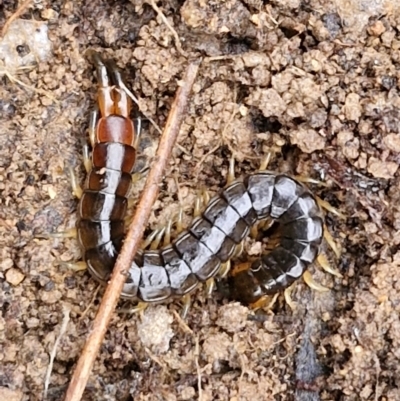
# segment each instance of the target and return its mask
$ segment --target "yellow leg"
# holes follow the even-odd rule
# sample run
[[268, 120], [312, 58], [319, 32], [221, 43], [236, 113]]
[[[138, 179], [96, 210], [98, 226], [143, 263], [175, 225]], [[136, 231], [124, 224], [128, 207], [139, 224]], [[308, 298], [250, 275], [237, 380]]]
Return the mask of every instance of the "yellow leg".
[[235, 160], [233, 156], [231, 156], [229, 164], [228, 174], [227, 179], [227, 186], [231, 184], [235, 179], [235, 173], [234, 169], [235, 165]]
[[153, 230], [146, 239], [143, 240], [141, 244], [141, 249], [146, 249], [153, 241], [157, 236], [160, 230], [156, 229], [157, 230]]
[[250, 230], [250, 234], [251, 238], [255, 239], [256, 237], [257, 239], [258, 233], [258, 227], [259, 225], [257, 221], [256, 223], [252, 225], [254, 226], [251, 226]]
[[263, 171], [267, 170], [269, 163], [272, 158], [273, 153], [272, 152], [268, 152], [266, 156], [263, 159], [260, 165], [259, 170], [259, 171]]
[[149, 167], [146, 167], [144, 168], [138, 172], [132, 174], [132, 183], [136, 183], [143, 179], [145, 175], [149, 169]]
[[225, 278], [231, 269], [231, 260], [229, 259], [228, 261], [222, 264], [221, 265], [221, 266], [218, 273], [218, 277], [221, 279]]
[[279, 295], [279, 293], [275, 293], [271, 300], [271, 296], [264, 295], [258, 300], [254, 303], [250, 304], [249, 307], [254, 310], [261, 309], [270, 310], [275, 303]]
[[324, 271], [333, 275], [339, 278], [341, 278], [343, 277], [341, 273], [336, 269], [331, 266], [325, 253], [321, 252], [318, 256], [317, 259], [318, 264], [321, 266]]
[[291, 295], [295, 284], [292, 284], [292, 285], [284, 290], [284, 297], [286, 302], [292, 311], [296, 310], [296, 304], [292, 299]]
[[237, 245], [232, 256], [232, 258], [234, 258], [238, 257], [243, 253], [244, 249], [244, 241], [241, 242], [241, 243]]
[[183, 209], [182, 207], [179, 209], [178, 216], [176, 224], [176, 230], [177, 234], [178, 234], [184, 231], [183, 216]]
[[324, 182], [319, 180], [313, 179], [313, 178], [300, 175], [297, 175], [292, 178], [294, 178], [298, 181], [302, 182], [303, 183], [308, 183], [315, 184], [319, 186], [325, 187], [329, 186]]
[[137, 305], [135, 305], [129, 308], [122, 308], [118, 309], [118, 313], [127, 314], [131, 314], [140, 313], [144, 311], [147, 308], [148, 304], [149, 303], [142, 302], [138, 302]]
[[163, 237], [165, 230], [165, 226], [164, 228], [160, 229], [157, 234], [153, 241], [151, 242], [150, 247], [151, 250], [155, 250], [159, 248], [160, 243]]
[[344, 220], [346, 220], [347, 216], [343, 214], [337, 209], [332, 206], [327, 202], [323, 200], [317, 196], [316, 198], [318, 203], [320, 207], [332, 213], [338, 217]]
[[309, 271], [305, 271], [303, 275], [303, 278], [306, 284], [312, 289], [319, 292], [325, 292], [329, 291], [329, 289], [316, 282]]
[[251, 262], [246, 262], [235, 266], [233, 268], [231, 271], [232, 276], [234, 276], [243, 271], [249, 270], [251, 266]]
[[89, 147], [86, 143], [83, 147], [83, 159], [86, 172], [88, 173], [91, 171], [92, 167], [92, 161], [90, 156]]
[[201, 213], [203, 206], [203, 200], [202, 193], [198, 193], [200, 194], [196, 197], [194, 209], [193, 213], [194, 217], [197, 217], [201, 215]]
[[215, 280], [212, 276], [212, 278], [209, 278], [206, 282], [206, 287], [205, 291], [207, 299], [208, 298], [210, 298], [215, 288]]
[[81, 187], [78, 183], [75, 173], [72, 167], [73, 166], [68, 165], [68, 170], [70, 177], [71, 184], [73, 193], [76, 198], [81, 199], [83, 192], [82, 188]]
[[191, 295], [189, 294], [185, 294], [182, 298], [182, 307], [181, 314], [180, 314], [182, 319], [186, 319], [187, 315], [191, 305]]
[[209, 192], [205, 189], [203, 189], [202, 192], [203, 204], [206, 205], [209, 203], [211, 197], [210, 196]]
[[89, 125], [89, 137], [90, 143], [92, 147], [93, 148], [96, 142], [96, 132], [97, 124], [99, 116], [99, 110], [97, 104], [94, 109], [91, 111]]
[[49, 233], [39, 234], [34, 237], [38, 238], [46, 239], [53, 238], [77, 238], [77, 230], [76, 228], [72, 228], [62, 232]]
[[139, 149], [138, 148], [140, 141], [142, 130], [142, 118], [139, 118], [135, 119], [135, 128], [136, 136], [134, 141], [133, 146], [135, 149]]
[[163, 245], [164, 247], [170, 244], [171, 240], [171, 236], [172, 220], [168, 220], [167, 227], [166, 225], [164, 236]]
[[336, 243], [326, 226], [324, 226], [324, 238], [335, 254], [335, 256], [339, 259], [341, 255], [341, 253]]
[[57, 266], [61, 266], [72, 270], [77, 272], [82, 271], [87, 269], [87, 265], [86, 262], [82, 261], [76, 262], [66, 262], [56, 261]]

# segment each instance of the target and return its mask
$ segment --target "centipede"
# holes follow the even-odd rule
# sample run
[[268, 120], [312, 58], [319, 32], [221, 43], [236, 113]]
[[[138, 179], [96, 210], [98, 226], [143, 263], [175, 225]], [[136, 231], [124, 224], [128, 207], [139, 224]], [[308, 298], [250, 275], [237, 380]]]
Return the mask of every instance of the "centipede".
[[[316, 198], [304, 184], [286, 174], [258, 171], [240, 180], [234, 181], [209, 201], [205, 208], [186, 229], [168, 244], [152, 250], [142, 249], [137, 253], [129, 270], [122, 294], [122, 298], [147, 304], [161, 302], [173, 297], [183, 297], [192, 292], [198, 285], [216, 277], [233, 255], [255, 224], [268, 218], [281, 226], [281, 237], [276, 247], [250, 263], [246, 269], [241, 269], [227, 278], [232, 298], [247, 304], [257, 303], [261, 298], [284, 290], [297, 280], [316, 259], [324, 236], [324, 221], [323, 214]], [[135, 163], [137, 130], [131, 117], [132, 103], [126, 93], [120, 72], [112, 61], [102, 59], [98, 53], [92, 52], [91, 58], [96, 68], [98, 84], [97, 108], [92, 114], [89, 130], [89, 134], [92, 151], [90, 159], [86, 151], [85, 163], [88, 173], [79, 201], [77, 225], [77, 235], [88, 270], [94, 279], [103, 284], [109, 279], [124, 238], [124, 222]]]

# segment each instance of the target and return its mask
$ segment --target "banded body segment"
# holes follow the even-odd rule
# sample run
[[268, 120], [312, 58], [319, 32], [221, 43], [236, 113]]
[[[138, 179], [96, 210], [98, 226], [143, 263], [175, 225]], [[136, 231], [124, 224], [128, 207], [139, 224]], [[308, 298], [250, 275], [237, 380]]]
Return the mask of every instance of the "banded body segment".
[[[284, 175], [276, 175], [272, 190], [264, 191], [270, 201], [269, 217], [273, 218], [281, 224], [282, 237], [279, 245], [268, 254], [253, 262], [250, 269], [242, 271], [230, 278], [230, 285], [234, 297], [245, 303], [255, 303], [264, 295], [269, 295], [285, 289], [302, 276], [308, 265], [316, 259], [323, 236], [323, 218], [317, 202], [308, 189], [294, 179]], [[272, 179], [265, 176], [247, 180], [247, 189], [252, 197], [254, 208], [263, 216], [269, 205], [263, 204], [258, 184], [262, 181], [270, 183]]]
[[131, 279], [124, 290], [124, 296], [131, 297], [147, 302], [157, 302], [172, 295], [181, 296], [193, 290], [199, 283], [217, 275], [221, 265], [232, 257], [236, 247], [245, 237], [254, 223], [267, 217], [273, 218], [281, 224], [282, 237], [278, 246], [252, 263], [250, 269], [242, 271], [230, 278], [231, 289], [234, 297], [246, 303], [255, 303], [262, 295], [272, 294], [286, 288], [302, 275], [307, 266], [315, 260], [323, 234], [323, 222], [320, 210], [315, 199], [307, 189], [295, 180], [285, 175], [260, 172], [247, 177], [244, 183], [235, 181], [219, 195], [212, 199], [201, 216], [195, 219], [187, 230], [166, 247], [156, 251], [143, 251], [135, 258], [133, 274], [139, 274], [139, 278], [136, 282], [137, 287], [133, 288]]
[[[98, 54], [94, 52], [93, 56], [96, 65], [99, 84], [98, 103], [100, 113], [94, 112], [90, 127], [90, 136], [92, 148], [91, 168], [87, 177], [78, 209], [78, 219], [77, 224], [78, 240], [84, 252], [84, 258], [93, 277], [102, 282], [107, 282], [123, 242], [124, 232], [124, 219], [126, 215], [127, 203], [127, 197], [130, 191], [132, 179], [131, 174], [135, 163], [136, 151], [133, 145], [136, 138], [136, 134], [133, 123], [129, 116], [131, 108], [130, 100], [121, 86], [120, 75], [114, 66], [108, 69]], [[137, 275], [132, 272], [131, 276], [136, 279]]]

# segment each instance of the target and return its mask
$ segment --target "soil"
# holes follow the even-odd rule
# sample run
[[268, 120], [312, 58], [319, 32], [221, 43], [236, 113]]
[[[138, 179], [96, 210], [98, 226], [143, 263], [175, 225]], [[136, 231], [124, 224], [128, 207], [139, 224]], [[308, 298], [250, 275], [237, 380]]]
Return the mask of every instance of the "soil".
[[[66, 329], [59, 342], [47, 387], [47, 400], [61, 400], [96, 313], [103, 291], [87, 272], [74, 272], [59, 261], [80, 260], [80, 251], [74, 239], [37, 237], [42, 234], [64, 231], [75, 225], [77, 201], [73, 198], [66, 167], [72, 166], [81, 180], [85, 177], [80, 149], [95, 100], [96, 86], [92, 65], [84, 57], [90, 47], [115, 60], [126, 75], [127, 86], [139, 97], [141, 110], [163, 128], [188, 60], [203, 58], [185, 121], [149, 225], [149, 231], [163, 224], [183, 206], [188, 224], [199, 188], [207, 188], [212, 194], [225, 186], [230, 156], [235, 157], [237, 177], [256, 171], [267, 151], [275, 153], [268, 169], [325, 181], [326, 186], [310, 184], [312, 191], [346, 216], [345, 220], [328, 211], [325, 224], [342, 251], [337, 260], [328, 249], [330, 261], [343, 277], [330, 276], [315, 265], [310, 269], [315, 280], [330, 290], [325, 292], [312, 291], [301, 279], [292, 292], [292, 309], [281, 297], [269, 310], [255, 312], [216, 293], [208, 300], [203, 289], [196, 290], [186, 321], [179, 320], [180, 301], [150, 307], [141, 315], [115, 313], [82, 400], [152, 401], [209, 400], [243, 401], [274, 400], [400, 400], [400, 233], [400, 182], [398, 168], [400, 160], [400, 7], [397, 0], [275, 0], [267, 3], [260, 0], [176, 0], [156, 2], [181, 42], [147, 1], [39, 1], [33, 2], [20, 19], [46, 25], [53, 52], [48, 56], [32, 58], [29, 69], [0, 64], [0, 246], [0, 399], [12, 401], [43, 400], [49, 359], [64, 323]], [[160, 134], [146, 120], [137, 169], [151, 165]], [[5, 1], [0, 4], [0, 27], [16, 12], [16, 1]], [[22, 58], [38, 50], [24, 35], [16, 48]], [[136, 199], [144, 183], [139, 182], [132, 199]], [[246, 241], [249, 254], [256, 245]]]

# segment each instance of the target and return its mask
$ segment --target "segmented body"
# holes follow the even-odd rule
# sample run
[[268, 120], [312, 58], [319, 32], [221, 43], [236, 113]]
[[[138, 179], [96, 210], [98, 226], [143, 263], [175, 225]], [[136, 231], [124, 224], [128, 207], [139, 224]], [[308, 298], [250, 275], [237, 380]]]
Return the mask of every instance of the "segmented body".
[[[285, 175], [266, 172], [258, 172], [249, 176], [242, 182], [236, 181], [211, 200], [201, 216], [195, 219], [187, 230], [179, 235], [170, 245], [157, 250], [146, 250], [138, 252], [129, 271], [122, 295], [126, 298], [148, 302], [159, 302], [174, 296], [182, 296], [193, 290], [200, 282], [204, 282], [218, 274], [222, 264], [231, 258], [238, 244], [242, 242], [256, 222], [268, 218], [276, 219], [282, 226], [282, 235], [279, 245], [269, 253], [252, 263], [250, 268], [229, 278], [231, 290], [234, 297], [246, 303], [254, 303], [261, 297], [284, 289], [301, 276], [309, 264], [315, 260], [323, 235], [323, 219], [317, 201], [308, 189], [296, 180]], [[123, 240], [127, 197], [131, 183], [131, 174], [135, 159], [133, 123], [129, 118], [129, 106], [124, 94], [118, 87], [105, 88], [104, 64], [97, 65], [103, 80], [99, 95], [101, 117], [96, 126], [96, 140], [93, 146], [93, 167], [89, 174], [79, 208], [78, 235], [90, 273], [102, 283], [108, 280]]]

